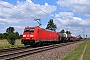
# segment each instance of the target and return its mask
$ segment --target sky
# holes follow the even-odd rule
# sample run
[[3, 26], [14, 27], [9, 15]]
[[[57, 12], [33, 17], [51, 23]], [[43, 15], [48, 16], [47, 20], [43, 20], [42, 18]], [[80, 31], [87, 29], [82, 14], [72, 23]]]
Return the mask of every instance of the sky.
[[7, 28], [10, 27], [14, 27], [15, 29], [15, 31], [20, 32], [18, 33], [22, 34], [25, 27], [28, 26], [38, 26], [39, 24], [35, 21], [33, 20], [37, 19], [41, 19], [41, 24], [42, 22], [41, 28], [45, 28], [47, 25], [50, 19], [53, 19], [55, 24], [56, 24], [57, 28], [56, 32], [57, 31], [60, 32], [63, 28], [66, 32], [67, 30], [71, 32], [73, 36], [74, 35], [76, 36], [80, 35], [85, 38], [86, 36], [90, 38], [90, 7], [89, 9], [90, 5], [90, 0], [0, 0], [0, 33], [5, 33]]

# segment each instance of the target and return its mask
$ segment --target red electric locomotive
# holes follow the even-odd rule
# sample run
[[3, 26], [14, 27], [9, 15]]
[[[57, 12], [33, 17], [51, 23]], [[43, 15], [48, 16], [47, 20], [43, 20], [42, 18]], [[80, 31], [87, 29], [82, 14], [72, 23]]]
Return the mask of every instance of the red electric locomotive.
[[41, 42], [47, 42], [50, 41], [48, 42], [53, 41], [58, 41], [58, 33], [56, 32], [49, 31], [45, 29], [43, 29], [37, 26], [31, 27], [32, 26], [29, 26], [25, 27], [22, 38], [22, 42], [21, 40], [22, 44], [27, 45], [31, 45]]
[[55, 32], [51, 31], [48, 30], [44, 29], [43, 29], [38, 26], [30, 27], [32, 26], [29, 26], [25, 27], [22, 37], [22, 42], [21, 40], [22, 44], [27, 45], [33, 45], [33, 46], [38, 44], [39, 43], [43, 42], [41, 43], [46, 42], [44, 43], [51, 42], [59, 42], [57, 43], [62, 42], [75, 41], [80, 39], [78, 38], [77, 40], [77, 37], [73, 36], [70, 35], [72, 34], [69, 34], [57, 32], [53, 31]]

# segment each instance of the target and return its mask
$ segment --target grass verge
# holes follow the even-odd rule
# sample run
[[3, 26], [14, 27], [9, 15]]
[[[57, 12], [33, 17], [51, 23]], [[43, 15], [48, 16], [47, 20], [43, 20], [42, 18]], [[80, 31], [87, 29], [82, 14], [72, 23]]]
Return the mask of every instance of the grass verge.
[[[90, 44], [90, 40], [88, 40], [84, 42], [77, 46], [76, 48], [70, 51], [68, 54], [65, 55], [65, 56], [60, 59], [60, 60], [78, 60], [80, 57], [85, 46], [85, 45]], [[84, 57], [89, 55], [87, 53], [85, 53], [86, 55]], [[90, 50], [87, 49], [86, 50], [88, 50], [90, 52]], [[84, 59], [89, 60], [85, 58]], [[90, 46], [89, 46], [90, 47]], [[90, 59], [90, 58], [89, 59]]]
[[90, 60], [90, 40], [87, 41], [87, 46], [86, 50], [84, 54], [83, 60]]
[[15, 45], [10, 45], [5, 38], [4, 40], [0, 40], [0, 51], [1, 49], [10, 48], [15, 48], [24, 46], [25, 45], [21, 44], [21, 40], [19, 39], [17, 39]]

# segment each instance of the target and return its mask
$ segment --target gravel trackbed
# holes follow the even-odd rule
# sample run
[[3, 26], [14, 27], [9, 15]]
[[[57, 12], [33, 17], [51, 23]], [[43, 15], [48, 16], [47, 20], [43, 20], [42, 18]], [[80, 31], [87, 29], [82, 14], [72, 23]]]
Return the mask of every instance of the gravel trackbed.
[[58, 48], [54, 48], [56, 49], [49, 50], [42, 52], [30, 55], [16, 60], [58, 60], [59, 59], [66, 54], [71, 50], [78, 46], [80, 43], [83, 43], [81, 42], [77, 42], [79, 43], [76, 43], [69, 45]]

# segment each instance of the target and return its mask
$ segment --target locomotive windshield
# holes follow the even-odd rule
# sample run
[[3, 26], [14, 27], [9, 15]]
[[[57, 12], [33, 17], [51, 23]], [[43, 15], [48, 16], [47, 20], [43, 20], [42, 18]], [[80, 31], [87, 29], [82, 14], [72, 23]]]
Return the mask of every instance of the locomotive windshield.
[[34, 32], [34, 28], [29, 28], [31, 29], [25, 29], [24, 32]]

